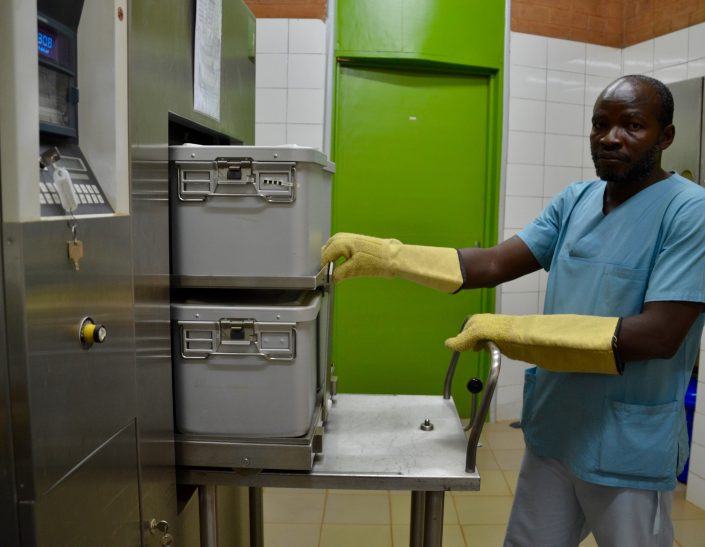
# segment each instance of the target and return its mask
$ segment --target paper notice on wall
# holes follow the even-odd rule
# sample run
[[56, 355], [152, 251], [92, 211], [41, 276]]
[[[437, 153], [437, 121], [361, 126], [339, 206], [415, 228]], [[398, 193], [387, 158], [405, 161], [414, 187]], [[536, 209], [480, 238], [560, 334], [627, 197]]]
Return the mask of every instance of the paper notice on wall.
[[195, 37], [194, 44], [194, 110], [204, 114], [216, 120], [220, 120], [220, 88], [221, 54], [222, 4], [222, 0], [197, 0], [196, 5]]

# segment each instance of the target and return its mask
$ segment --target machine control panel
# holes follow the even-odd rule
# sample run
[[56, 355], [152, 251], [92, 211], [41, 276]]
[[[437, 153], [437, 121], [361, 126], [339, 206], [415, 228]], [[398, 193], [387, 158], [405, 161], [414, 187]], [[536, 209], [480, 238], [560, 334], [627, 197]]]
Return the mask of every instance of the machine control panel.
[[[41, 156], [46, 157], [49, 150], [55, 149], [53, 164], [40, 167], [39, 178], [41, 217], [62, 216], [70, 213], [76, 215], [112, 213], [113, 211], [78, 145], [65, 144], [57, 147], [45, 146], [42, 151]], [[57, 171], [68, 174], [68, 180], [62, 179], [60, 185], [56, 175]], [[61, 195], [71, 191], [66, 187], [72, 187], [74, 192], [72, 196]], [[76, 204], [72, 206], [67, 206], [67, 202]]]

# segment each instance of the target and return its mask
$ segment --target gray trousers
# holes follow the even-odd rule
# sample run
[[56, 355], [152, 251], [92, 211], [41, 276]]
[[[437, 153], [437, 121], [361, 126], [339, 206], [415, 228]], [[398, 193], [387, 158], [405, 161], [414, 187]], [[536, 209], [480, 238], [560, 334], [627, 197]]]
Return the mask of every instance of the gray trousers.
[[672, 492], [662, 492], [596, 485], [579, 479], [563, 464], [557, 460], [537, 457], [527, 448], [522, 463], [504, 545], [506, 547], [575, 547], [592, 532], [599, 547], [673, 547], [673, 528], [671, 520]]

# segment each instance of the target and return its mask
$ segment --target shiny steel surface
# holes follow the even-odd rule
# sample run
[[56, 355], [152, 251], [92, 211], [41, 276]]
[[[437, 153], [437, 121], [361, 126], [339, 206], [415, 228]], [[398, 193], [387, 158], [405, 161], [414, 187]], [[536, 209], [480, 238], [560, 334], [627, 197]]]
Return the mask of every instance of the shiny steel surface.
[[[23, 546], [69, 545], [79, 547], [94, 545], [96, 536], [106, 537], [105, 546], [138, 547], [140, 535], [135, 415], [135, 378], [129, 217], [79, 218], [78, 229], [87, 251], [80, 271], [75, 270], [66, 252], [66, 242], [73, 232], [64, 220], [3, 224], [5, 314], [14, 319], [6, 325], [8, 349], [17, 504]], [[80, 344], [79, 325], [88, 314], [111, 328], [111, 338], [87, 351]]]
[[[8, 332], [17, 482], [19, 500], [36, 500], [60, 481], [118, 430], [134, 419], [134, 352], [129, 217], [79, 219], [79, 231], [86, 247], [82, 270], [76, 272], [66, 255], [66, 241], [72, 233], [63, 220], [5, 225], [5, 248], [6, 310], [13, 321], [8, 324]], [[80, 344], [78, 330], [82, 319], [90, 315], [111, 329], [111, 339], [86, 351]]]
[[[3, 541], [9, 546], [19, 545], [19, 534], [15, 487], [14, 464], [10, 408], [9, 372], [7, 356], [6, 323], [4, 312], [0, 316], [0, 530], [2, 530]], [[0, 254], [0, 309], [5, 310], [5, 288], [2, 264], [2, 254]], [[0, 221], [0, 242], [3, 241], [2, 234], [2, 225]], [[0, 206], [0, 220], [2, 215]]]
[[97, 545], [115, 547], [140, 547], [140, 529], [138, 471], [135, 424], [133, 420], [107, 441], [50, 491], [43, 495], [33, 509], [30, 505], [21, 505], [21, 511], [25, 508], [34, 511], [36, 542], [27, 544], [48, 547], [62, 546], [79, 547], [93, 547]]
[[310, 470], [313, 465], [315, 453], [320, 450], [323, 433], [321, 425], [322, 406], [318, 400], [311, 424], [307, 433], [301, 437], [291, 438], [271, 438], [267, 439], [211, 437], [181, 434], [176, 434], [176, 465], [190, 467], [239, 468], [245, 471], [267, 469], [292, 470]]
[[[311, 473], [272, 472], [248, 473], [196, 468], [178, 470], [179, 483], [309, 488], [429, 491], [474, 491], [480, 488], [480, 476], [477, 471], [465, 472], [466, 440], [453, 400], [445, 400], [439, 396], [339, 394], [327, 421], [323, 455], [317, 456]], [[436, 425], [432, 432], [421, 431], [418, 426], [426, 416]]]
[[[254, 27], [254, 20], [244, 3], [239, 1], [223, 2], [223, 35], [221, 77], [221, 121], [217, 122], [193, 111], [193, 2], [162, 0], [132, 0], [129, 6], [129, 137], [133, 242], [138, 416], [138, 426], [141, 473], [142, 519], [167, 520], [176, 531], [180, 528], [176, 507], [176, 487], [174, 473], [173, 414], [170, 326], [169, 203], [168, 173], [169, 113], [174, 113], [191, 121], [248, 143], [254, 143], [254, 64], [247, 57], [248, 30]], [[157, 536], [147, 533], [143, 534], [144, 547], [155, 547], [159, 544]], [[174, 544], [182, 545], [175, 531]]]

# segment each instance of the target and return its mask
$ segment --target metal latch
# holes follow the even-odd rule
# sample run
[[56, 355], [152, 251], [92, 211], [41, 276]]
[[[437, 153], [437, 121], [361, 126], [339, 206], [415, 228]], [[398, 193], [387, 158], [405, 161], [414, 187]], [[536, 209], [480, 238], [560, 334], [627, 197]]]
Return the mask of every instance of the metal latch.
[[219, 158], [212, 161], [200, 161], [176, 162], [178, 174], [178, 198], [182, 201], [204, 201], [210, 197], [256, 197], [264, 199], [270, 203], [293, 203], [296, 198], [296, 162], [263, 162], [255, 161], [250, 158], [237, 158], [231, 159]]
[[179, 321], [181, 344], [181, 357], [188, 359], [206, 359], [211, 356], [219, 355], [240, 356], [260, 356], [267, 360], [293, 360], [296, 355], [296, 323], [260, 322], [250, 319], [222, 319], [218, 321]]

